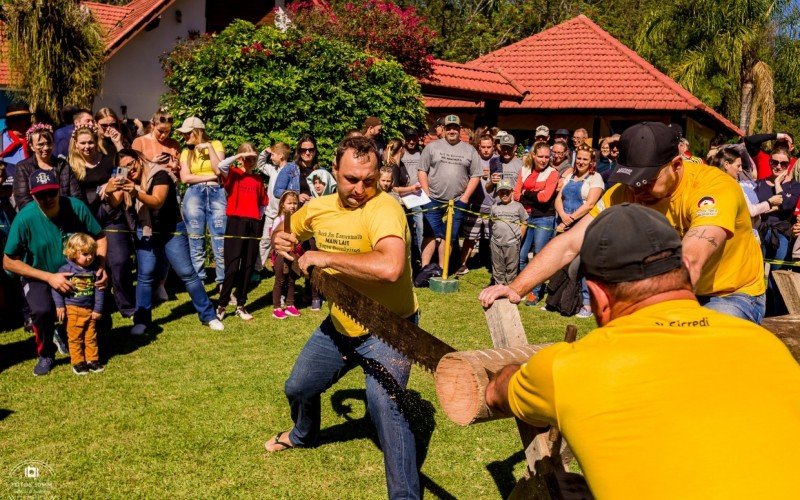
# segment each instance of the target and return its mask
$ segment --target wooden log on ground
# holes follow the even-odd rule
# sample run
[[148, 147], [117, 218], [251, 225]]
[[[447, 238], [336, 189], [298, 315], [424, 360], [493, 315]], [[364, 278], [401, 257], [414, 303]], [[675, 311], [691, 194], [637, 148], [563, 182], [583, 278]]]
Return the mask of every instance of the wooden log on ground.
[[492, 375], [508, 364], [524, 363], [534, 354], [550, 344], [535, 344], [511, 348], [456, 352], [445, 355], [439, 362], [435, 375], [436, 392], [440, 403], [446, 415], [457, 424], [465, 426], [508, 416], [494, 414], [487, 405], [485, 399], [485, 391]]
[[765, 318], [762, 323], [761, 326], [773, 333], [785, 344], [795, 359], [800, 363], [800, 314], [789, 315]]

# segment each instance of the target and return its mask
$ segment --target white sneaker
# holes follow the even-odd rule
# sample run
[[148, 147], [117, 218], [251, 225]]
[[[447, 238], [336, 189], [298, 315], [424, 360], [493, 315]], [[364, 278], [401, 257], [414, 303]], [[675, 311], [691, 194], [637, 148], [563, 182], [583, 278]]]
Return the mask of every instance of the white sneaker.
[[241, 319], [245, 321], [249, 321], [253, 319], [253, 317], [248, 311], [247, 313], [246, 309], [242, 306], [236, 308], [235, 314]]
[[215, 318], [208, 322], [207, 325], [210, 329], [216, 331], [220, 331], [224, 330], [224, 326], [223, 324], [220, 320]]
[[228, 305], [232, 306], [234, 307], [238, 305], [238, 302], [235, 296], [231, 294]]

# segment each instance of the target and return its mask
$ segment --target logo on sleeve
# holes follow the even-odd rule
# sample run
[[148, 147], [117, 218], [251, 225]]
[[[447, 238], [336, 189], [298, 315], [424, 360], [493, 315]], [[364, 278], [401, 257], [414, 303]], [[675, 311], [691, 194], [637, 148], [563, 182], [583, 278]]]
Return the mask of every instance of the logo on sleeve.
[[712, 217], [717, 215], [718, 211], [716, 207], [715, 200], [712, 196], [704, 196], [698, 201], [697, 205], [698, 209], [696, 213], [696, 217]]

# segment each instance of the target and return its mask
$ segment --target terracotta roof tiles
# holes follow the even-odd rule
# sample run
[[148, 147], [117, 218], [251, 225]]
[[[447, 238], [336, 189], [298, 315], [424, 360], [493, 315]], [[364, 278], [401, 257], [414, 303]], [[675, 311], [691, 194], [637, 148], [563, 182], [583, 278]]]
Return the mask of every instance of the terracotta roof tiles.
[[479, 67], [473, 67], [462, 64], [440, 60], [433, 60], [434, 74], [432, 78], [419, 80], [425, 95], [434, 95], [441, 90], [444, 95], [468, 99], [472, 98], [479, 100], [491, 98], [521, 102], [526, 92], [523, 88], [503, 73], [491, 68]]
[[[741, 134], [741, 130], [601, 28], [585, 16], [581, 15], [566, 22], [466, 63], [473, 68], [498, 69], [530, 92], [522, 102], [501, 102], [501, 109], [622, 109], [688, 111], [700, 111], [709, 115], [732, 131]], [[425, 103], [431, 107], [480, 107], [478, 103], [443, 99], [428, 98]]]

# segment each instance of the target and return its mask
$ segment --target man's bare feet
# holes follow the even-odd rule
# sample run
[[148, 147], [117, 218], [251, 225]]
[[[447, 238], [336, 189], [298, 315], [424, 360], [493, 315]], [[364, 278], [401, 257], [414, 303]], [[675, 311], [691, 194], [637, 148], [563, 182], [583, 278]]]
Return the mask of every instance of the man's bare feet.
[[266, 442], [264, 446], [267, 451], [271, 453], [274, 452], [285, 451], [283, 450], [294, 448], [289, 437], [289, 432], [281, 432], [271, 439]]

